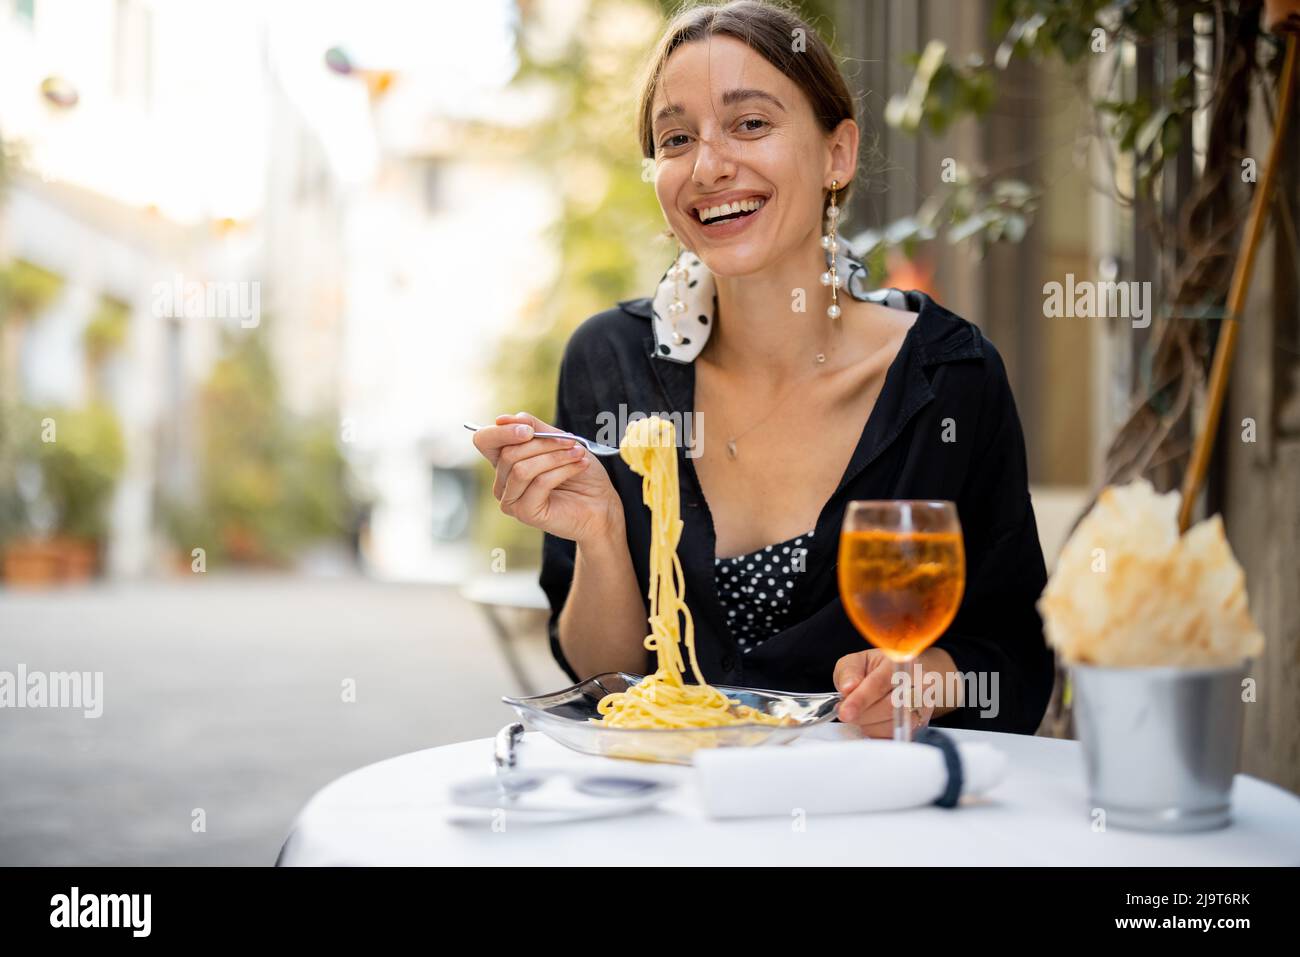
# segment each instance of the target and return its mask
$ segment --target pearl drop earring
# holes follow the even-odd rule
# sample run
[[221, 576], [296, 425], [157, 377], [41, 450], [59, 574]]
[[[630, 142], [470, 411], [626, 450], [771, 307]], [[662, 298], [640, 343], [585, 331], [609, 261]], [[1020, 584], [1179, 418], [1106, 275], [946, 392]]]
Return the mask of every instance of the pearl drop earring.
[[668, 272], [668, 278], [674, 283], [674, 298], [668, 309], [673, 328], [672, 340], [675, 345], [682, 345], [684, 338], [676, 326], [679, 318], [685, 313], [687, 308], [686, 304], [682, 299], [682, 284], [688, 276], [687, 270], [681, 265], [682, 249], [679, 242], [678, 247], [678, 254]]
[[836, 258], [839, 246], [837, 234], [837, 226], [840, 210], [836, 203], [836, 195], [838, 188], [838, 181], [832, 179], [830, 203], [826, 209], [827, 231], [821, 238], [821, 245], [828, 255], [829, 269], [820, 276], [821, 284], [830, 288], [832, 301], [827, 310], [827, 316], [833, 320], [840, 317], [841, 309], [838, 303], [838, 290], [843, 284], [843, 278], [837, 273]]

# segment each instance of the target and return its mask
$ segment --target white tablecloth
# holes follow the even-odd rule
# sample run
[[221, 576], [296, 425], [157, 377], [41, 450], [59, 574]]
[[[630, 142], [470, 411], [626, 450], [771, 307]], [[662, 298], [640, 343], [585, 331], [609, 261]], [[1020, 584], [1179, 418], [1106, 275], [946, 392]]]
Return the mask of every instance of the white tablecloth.
[[[801, 822], [779, 817], [716, 821], [703, 816], [689, 787], [690, 768], [636, 763], [635, 769], [680, 780], [685, 786], [655, 809], [624, 817], [554, 824], [522, 824], [494, 832], [489, 819], [469, 825], [450, 822], [446, 792], [449, 782], [492, 772], [492, 740], [482, 739], [407, 754], [351, 772], [320, 790], [299, 814], [280, 855], [281, 865], [548, 865], [553, 864], [784, 865], [1300, 865], [1300, 797], [1244, 774], [1235, 777], [1232, 825], [1216, 831], [1179, 834], [1094, 829], [1079, 742], [979, 731], [949, 731], [957, 740], [986, 741], [1008, 752], [1008, 777], [982, 800], [950, 810], [930, 806], [901, 812], [811, 816]], [[574, 753], [535, 733], [526, 734], [519, 746], [520, 767], [608, 766], [609, 760]], [[851, 734], [842, 724], [817, 729], [822, 737]]]

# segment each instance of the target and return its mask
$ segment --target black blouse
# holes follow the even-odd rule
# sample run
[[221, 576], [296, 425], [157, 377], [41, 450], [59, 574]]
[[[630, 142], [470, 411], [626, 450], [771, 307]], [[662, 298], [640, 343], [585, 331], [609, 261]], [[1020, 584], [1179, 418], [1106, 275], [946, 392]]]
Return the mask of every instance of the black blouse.
[[[715, 534], [710, 511], [686, 447], [677, 448], [683, 525], [679, 548], [701, 671], [710, 683], [805, 692], [833, 691], [833, 668], [840, 657], [870, 647], [848, 619], [839, 596], [836, 570], [839, 535], [846, 503], [857, 499], [946, 499], [957, 503], [967, 559], [966, 589], [956, 619], [936, 644], [948, 651], [960, 672], [985, 673], [986, 689], [996, 689], [995, 708], [972, 702], [931, 722], [935, 725], [1033, 734], [1045, 711], [1054, 679], [1053, 661], [1035, 605], [1047, 578], [1029, 493], [1022, 430], [1001, 357], [976, 326], [951, 313], [920, 292], [906, 292], [907, 309], [918, 313], [893, 363], [839, 485], [821, 510], [780, 630], [748, 651], [740, 645], [718, 590]], [[667, 417], [694, 412], [694, 365], [663, 358], [655, 354], [650, 298], [627, 300], [584, 321], [569, 338], [560, 367], [555, 426], [592, 438], [613, 418], [637, 412]], [[642, 480], [617, 456], [601, 458], [623, 503], [629, 549], [648, 617], [649, 512], [642, 502]], [[573, 580], [576, 543], [545, 533], [540, 582], [550, 602], [549, 634], [552, 653], [572, 680], [580, 680], [561, 651], [556, 624]], [[646, 651], [646, 673], [657, 667], [652, 653]]]

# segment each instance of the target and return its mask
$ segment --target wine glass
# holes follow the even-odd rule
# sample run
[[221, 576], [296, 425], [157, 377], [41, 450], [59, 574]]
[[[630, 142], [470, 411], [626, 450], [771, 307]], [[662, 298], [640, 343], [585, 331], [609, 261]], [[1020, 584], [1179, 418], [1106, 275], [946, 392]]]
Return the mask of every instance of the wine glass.
[[901, 701], [901, 688], [916, 690], [907, 675], [909, 663], [943, 634], [957, 613], [964, 592], [965, 572], [964, 544], [955, 504], [949, 501], [881, 500], [850, 502], [846, 508], [839, 545], [838, 578], [843, 605], [851, 621], [868, 642], [880, 649], [893, 663], [893, 740], [911, 741], [911, 723], [907, 715], [915, 699]]

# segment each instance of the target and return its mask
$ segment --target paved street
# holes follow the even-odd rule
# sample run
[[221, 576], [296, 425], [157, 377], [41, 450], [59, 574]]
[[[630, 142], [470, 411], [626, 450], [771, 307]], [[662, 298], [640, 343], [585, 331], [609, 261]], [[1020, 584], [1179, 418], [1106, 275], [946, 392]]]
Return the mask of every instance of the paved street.
[[[203, 579], [93, 586], [43, 593], [0, 591], [0, 671], [103, 671], [103, 716], [93, 720], [67, 709], [0, 709], [0, 864], [271, 864], [296, 812], [315, 790], [348, 770], [404, 752], [492, 734], [511, 716], [497, 697], [515, 690], [479, 611], [445, 587], [378, 584], [360, 580], [214, 576]], [[543, 689], [566, 683], [538, 640], [525, 647], [532, 676]], [[355, 703], [344, 702], [344, 681], [355, 681]], [[196, 808], [206, 817], [206, 831], [193, 831]]]

